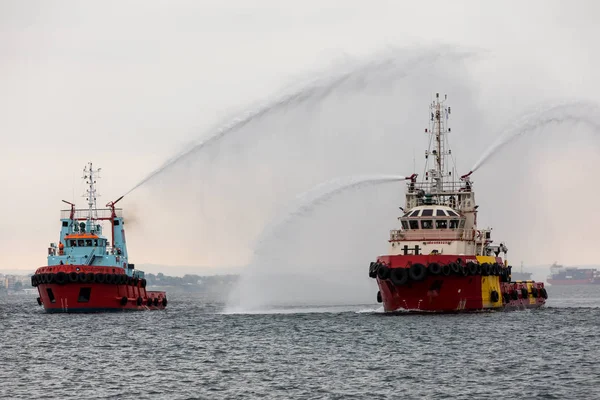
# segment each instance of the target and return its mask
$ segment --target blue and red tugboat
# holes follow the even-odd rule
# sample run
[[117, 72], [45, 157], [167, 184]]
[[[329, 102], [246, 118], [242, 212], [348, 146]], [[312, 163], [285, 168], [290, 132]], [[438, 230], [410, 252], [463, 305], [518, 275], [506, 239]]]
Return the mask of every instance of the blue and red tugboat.
[[451, 109], [437, 95], [430, 106], [431, 122], [425, 132], [430, 135], [430, 147], [426, 152], [425, 179], [418, 182], [416, 173], [408, 178], [404, 214], [399, 218], [400, 226], [390, 232], [389, 253], [378, 257], [369, 267], [369, 276], [376, 279], [379, 287], [377, 298], [387, 312], [464, 312], [537, 308], [543, 306], [548, 296], [543, 283], [531, 281], [511, 281], [511, 269], [506, 260], [507, 247], [502, 243], [493, 246], [490, 228], [480, 230], [477, 226], [478, 207], [470, 178], [471, 172], [455, 180], [456, 173], [447, 139], [448, 132], [447, 123]]
[[[39, 293], [38, 302], [48, 312], [92, 312], [164, 309], [167, 305], [166, 293], [161, 291], [147, 291], [144, 271], [134, 270], [134, 264], [129, 263], [124, 227], [125, 220], [121, 209], [114, 207], [121, 198], [107, 204], [105, 209], [96, 209], [96, 181], [99, 170], [94, 170], [91, 162], [84, 170], [84, 178], [88, 187], [86, 194], [88, 209], [76, 209], [74, 204], [63, 200], [71, 209], [61, 211], [61, 229], [58, 245], [52, 242], [48, 250], [48, 265], [37, 269], [32, 278], [32, 285], [37, 288]], [[102, 234], [104, 225], [110, 225], [110, 241]]]

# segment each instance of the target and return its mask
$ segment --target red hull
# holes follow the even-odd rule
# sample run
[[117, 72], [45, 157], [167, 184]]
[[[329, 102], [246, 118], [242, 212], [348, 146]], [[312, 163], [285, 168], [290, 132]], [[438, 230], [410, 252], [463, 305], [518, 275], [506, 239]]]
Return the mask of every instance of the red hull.
[[[417, 280], [407, 279], [404, 283], [390, 278], [396, 268], [406, 269], [407, 275], [412, 265], [419, 264], [430, 266], [433, 262], [443, 266], [456, 263], [460, 256], [417, 255], [415, 256], [387, 256], [379, 257], [378, 262], [387, 264], [390, 274], [378, 274], [377, 279], [380, 290], [380, 299], [386, 312], [435, 312], [444, 313], [501, 310], [511, 310], [542, 307], [545, 303], [546, 292], [542, 283], [529, 281], [508, 282], [508, 270], [499, 263], [500, 259], [493, 259], [498, 266], [488, 273], [486, 266], [483, 272], [449, 272], [431, 272], [428, 266], [423, 277]], [[469, 262], [476, 264], [480, 261], [474, 256], [462, 256], [461, 263]], [[485, 263], [475, 266], [480, 269]], [[488, 261], [487, 265], [493, 265]]]
[[[36, 284], [40, 296], [38, 302], [48, 312], [89, 312], [122, 311], [153, 310], [164, 309], [167, 305], [166, 293], [161, 291], [148, 291], [145, 287], [145, 280], [139, 280], [127, 279], [124, 270], [120, 268], [74, 265], [62, 265], [51, 267], [43, 267], [38, 269], [32, 279]], [[86, 274], [87, 282], [81, 282]], [[87, 279], [92, 274], [95, 278]], [[104, 279], [100, 279], [99, 275], [103, 275]], [[103, 281], [97, 283], [96, 279]]]

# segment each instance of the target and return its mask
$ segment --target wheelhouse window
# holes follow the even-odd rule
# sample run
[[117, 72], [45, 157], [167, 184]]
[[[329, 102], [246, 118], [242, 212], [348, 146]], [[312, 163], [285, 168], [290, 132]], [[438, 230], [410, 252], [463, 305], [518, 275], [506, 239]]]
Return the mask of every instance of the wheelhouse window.
[[427, 217], [433, 216], [433, 209], [423, 209], [420, 216]]
[[91, 247], [92, 245], [92, 239], [88, 239], [85, 241], [86, 245], [86, 246]]
[[418, 220], [411, 220], [409, 221], [410, 229], [417, 230], [419, 229], [419, 224]]
[[437, 210], [436, 211], [436, 216], [443, 216], [443, 217], [447, 216], [444, 210], [439, 209]]
[[[447, 229], [448, 225], [448, 224], [447, 220], [443, 220], [439, 219], [435, 221], [436, 225], [436, 229]], [[440, 211], [439, 209], [438, 211]]]
[[408, 229], [408, 222], [406, 220], [402, 220], [401, 223], [403, 229], [406, 230]]
[[69, 242], [68, 240], [68, 245], [71, 247], [76, 247], [76, 245], [77, 241], [75, 240], [70, 240]]
[[422, 220], [421, 223], [421, 228], [424, 229], [432, 229], [433, 227], [433, 221], [431, 220]]
[[450, 220], [450, 229], [457, 229], [459, 225], [459, 220], [455, 219], [451, 219], [453, 220]]
[[79, 239], [77, 242], [77, 246], [80, 247], [84, 247], [85, 245], [85, 243], [83, 239]]
[[461, 221], [460, 219], [460, 223], [459, 225], [460, 229], [463, 229], [465, 225], [465, 221], [463, 218]]
[[459, 217], [459, 213], [458, 215], [455, 211], [449, 210], [447, 211], [450, 216], [452, 216]]
[[411, 212], [409, 216], [410, 217], [417, 217], [420, 210], [416, 210], [412, 212]]

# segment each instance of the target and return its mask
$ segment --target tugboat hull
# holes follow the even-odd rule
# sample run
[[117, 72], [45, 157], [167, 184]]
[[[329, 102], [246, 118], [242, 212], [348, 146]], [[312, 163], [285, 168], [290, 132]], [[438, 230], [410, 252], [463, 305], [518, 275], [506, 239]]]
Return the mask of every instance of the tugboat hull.
[[61, 312], [70, 313], [157, 310], [166, 308], [167, 302], [165, 291], [146, 291], [146, 279], [134, 279], [126, 275], [123, 269], [106, 267], [93, 267], [82, 265], [62, 265], [64, 266], [40, 267], [32, 277], [32, 284], [37, 287], [39, 293], [38, 304], [44, 307], [45, 311], [51, 313]]
[[[547, 295], [543, 283], [530, 281], [509, 282], [510, 270], [493, 257], [483, 256], [474, 257], [468, 263], [469, 267], [457, 256], [385, 256], [379, 258], [376, 276], [380, 292], [380, 298], [386, 312], [446, 313], [515, 310], [538, 308], [544, 305]], [[388, 271], [380, 271], [382, 265]]]

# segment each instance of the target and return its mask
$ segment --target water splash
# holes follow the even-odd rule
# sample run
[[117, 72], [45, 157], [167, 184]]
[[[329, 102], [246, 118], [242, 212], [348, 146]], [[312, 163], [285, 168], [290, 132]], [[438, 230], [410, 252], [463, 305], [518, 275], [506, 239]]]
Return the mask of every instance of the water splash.
[[349, 190], [356, 189], [378, 184], [403, 181], [407, 179], [405, 176], [397, 175], [358, 175], [332, 179], [332, 180], [322, 183], [307, 191], [297, 196], [296, 200], [287, 212], [283, 213], [283, 217], [268, 225], [267, 227], [259, 237], [255, 246], [255, 254], [259, 254], [264, 246], [273, 238], [283, 231], [286, 225], [296, 218], [307, 215], [318, 206], [326, 202], [332, 198]]
[[596, 131], [600, 133], [600, 107], [597, 103], [586, 101], [571, 101], [556, 104], [546, 105], [541, 105], [517, 118], [500, 132], [497, 139], [484, 153], [471, 169], [474, 172], [491, 159], [504, 147], [513, 141], [526, 134], [551, 124], [578, 123], [586, 124]]
[[245, 269], [231, 294], [227, 303], [226, 312], [246, 312], [256, 310], [264, 310], [279, 306], [295, 307], [300, 306], [333, 305], [337, 303], [352, 304], [356, 299], [356, 293], [371, 293], [364, 289], [365, 280], [359, 278], [365, 274], [363, 270], [349, 271], [346, 267], [342, 268], [346, 280], [339, 280], [333, 271], [334, 265], [317, 265], [316, 262], [310, 265], [297, 265], [296, 257], [287, 253], [283, 259], [274, 260], [269, 253], [277, 246], [274, 242], [281, 237], [286, 227], [296, 218], [307, 215], [318, 206], [345, 192], [379, 184], [399, 182], [405, 180], [405, 176], [395, 175], [366, 175], [338, 178], [325, 182], [298, 196], [296, 201], [283, 216], [267, 226], [257, 243], [254, 259]]
[[[291, 87], [273, 98], [249, 108], [235, 117], [211, 129], [196, 142], [186, 146], [186, 149], [172, 157], [131, 188], [125, 195], [130, 193], [178, 163], [205, 148], [218, 142], [224, 137], [231, 133], [239, 130], [253, 121], [258, 120], [272, 113], [283, 110], [288, 107], [308, 102], [309, 100], [320, 101], [345, 85], [362, 88], [376, 80], [387, 84], [408, 76], [440, 61], [459, 61], [475, 55], [475, 51], [458, 51], [455, 47], [443, 46], [425, 50], [400, 51], [392, 49], [383, 54], [370, 59], [351, 62], [345, 61], [345, 67], [338, 66], [335, 71], [320, 74], [320, 76], [302, 84]], [[407, 59], [406, 54], [410, 55]]]

